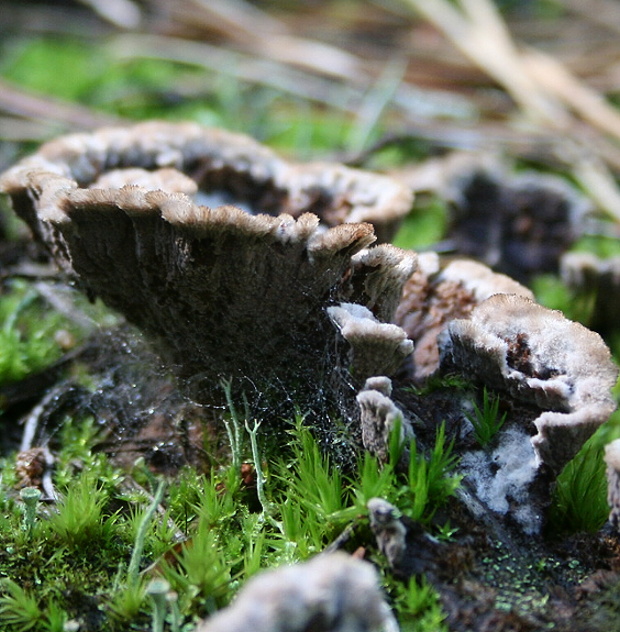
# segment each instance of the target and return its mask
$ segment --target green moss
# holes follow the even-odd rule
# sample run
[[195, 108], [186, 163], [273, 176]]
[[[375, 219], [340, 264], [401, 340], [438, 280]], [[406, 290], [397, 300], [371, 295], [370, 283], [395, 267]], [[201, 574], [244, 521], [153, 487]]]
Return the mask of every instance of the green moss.
[[506, 612], [512, 611], [521, 616], [526, 616], [537, 613], [544, 613], [549, 598], [547, 583], [553, 575], [560, 569], [561, 563], [553, 559], [548, 560], [540, 557], [539, 552], [532, 548], [529, 559], [515, 557], [508, 547], [496, 541], [488, 553], [481, 561], [483, 572], [484, 585], [493, 588], [489, 596], [494, 599], [494, 609]]
[[448, 628], [444, 622], [446, 615], [441, 606], [437, 592], [425, 579], [418, 580], [414, 578], [405, 583], [396, 584], [394, 590], [395, 594], [394, 599], [396, 608], [399, 614], [399, 621], [402, 632], [447, 632]]
[[483, 389], [482, 407], [475, 402], [473, 403], [474, 409], [473, 414], [467, 414], [468, 419], [472, 424], [474, 428], [474, 435], [479, 445], [484, 448], [488, 445], [503, 426], [506, 418], [507, 413], [499, 414], [500, 396], [490, 396], [486, 385]]
[[40, 606], [36, 598], [17, 583], [9, 579], [5, 579], [2, 586], [5, 594], [0, 605], [0, 617], [3, 622], [19, 632], [40, 628], [45, 625], [45, 611]]
[[132, 118], [141, 118], [161, 114], [164, 109], [174, 108], [175, 102], [165, 99], [189, 78], [196, 76], [197, 70], [185, 65], [165, 60], [135, 59], [124, 61], [115, 57], [112, 50], [99, 43], [67, 38], [40, 37], [36, 39], [20, 40], [15, 41], [0, 70], [4, 77], [33, 91], [72, 102], [78, 102]]
[[[364, 161], [364, 168], [372, 170], [386, 170], [417, 162], [426, 158], [429, 154], [431, 148], [428, 142], [420, 138], [409, 136], [395, 137], [391, 140], [388, 134], [371, 153]], [[424, 196], [419, 197], [423, 200]]]
[[114, 523], [117, 517], [104, 515], [103, 509], [110, 499], [106, 490], [98, 485], [98, 481], [88, 471], [74, 477], [66, 492], [56, 504], [57, 511], [49, 519], [48, 526], [60, 545], [66, 547], [70, 550], [88, 554], [91, 549], [106, 548], [114, 534]]
[[567, 464], [557, 479], [553, 494], [552, 506], [549, 513], [548, 533], [557, 534], [572, 532], [596, 532], [603, 526], [609, 514], [609, 507], [607, 503], [607, 482], [605, 474], [606, 467], [603, 458], [603, 449], [597, 437], [592, 437], [583, 447], [574, 459]]
[[[378, 493], [397, 501], [405, 513], [425, 520], [432, 515], [432, 508], [445, 501], [458, 481], [450, 474], [454, 461], [441, 431], [427, 461], [411, 444], [410, 472], [398, 476], [391, 465], [382, 468], [370, 454], [361, 457], [358, 471], [346, 477], [331, 465], [300, 418], [291, 425], [286, 451], [266, 462], [259, 458], [264, 478], [266, 506], [256, 505], [237, 468], [225, 467], [205, 475], [186, 467], [168, 488], [162, 502], [168, 509], [163, 517], [151, 512], [155, 502], [144, 495], [126, 490], [121, 473], [102, 455], [91, 451], [97, 440], [97, 429], [92, 420], [67, 420], [59, 435], [60, 449], [54, 480], [60, 495], [59, 501], [50, 506], [40, 502], [32, 528], [24, 529], [24, 512], [18, 495], [5, 485], [12, 479], [4, 474], [0, 518], [0, 609], [8, 632], [32, 629], [53, 630], [70, 620], [98, 622], [88, 629], [116, 631], [143, 627], [149, 619], [150, 602], [145, 590], [152, 573], [143, 571], [153, 566], [177, 595], [176, 607], [179, 621], [187, 624], [226, 605], [246, 579], [262, 569], [306, 559], [326, 547], [347, 525], [366, 518], [365, 501]], [[425, 584], [412, 584], [397, 597], [415, 630], [431, 630], [442, 618], [436, 597]], [[253, 458], [245, 441], [240, 461], [246, 463]], [[4, 459], [4, 473], [13, 470], [14, 460]], [[400, 590], [397, 583], [389, 579], [390, 592]], [[187, 538], [182, 544], [176, 542], [179, 531]], [[403, 446], [392, 445], [394, 459]], [[129, 572], [136, 561], [140, 574]]]
[[54, 340], [54, 334], [57, 329], [67, 325], [66, 321], [54, 312], [49, 312], [44, 309], [36, 291], [23, 282], [12, 282], [7, 291], [0, 299], [0, 384], [19, 380], [28, 374], [41, 369], [59, 357], [61, 352], [59, 346]]

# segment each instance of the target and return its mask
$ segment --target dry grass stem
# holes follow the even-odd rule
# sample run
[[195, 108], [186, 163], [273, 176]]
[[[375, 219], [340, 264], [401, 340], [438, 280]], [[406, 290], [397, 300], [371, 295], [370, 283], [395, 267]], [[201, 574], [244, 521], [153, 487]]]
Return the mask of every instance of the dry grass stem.
[[444, 33], [459, 50], [507, 90], [524, 111], [537, 120], [560, 127], [567, 125], [566, 116], [523, 69], [519, 53], [502, 19], [494, 5], [486, 0], [465, 0], [461, 2], [462, 12], [446, 0], [404, 0]]
[[567, 69], [563, 64], [552, 57], [532, 48], [521, 50], [514, 42], [495, 5], [489, 0], [460, 0], [460, 10], [446, 0], [404, 0], [443, 32], [453, 44], [508, 92], [536, 124], [556, 134], [572, 131], [576, 146], [572, 148], [563, 142], [559, 143], [564, 160], [600, 207], [617, 221], [620, 220], [620, 191], [602, 156], [592, 152], [598, 144], [596, 135], [593, 143], [582, 140], [583, 134], [578, 125], [575, 114], [590, 125], [596, 133], [608, 134], [615, 139], [620, 138], [620, 116], [615, 108], [609, 105], [601, 94], [587, 86]]
[[0, 78], [0, 111], [31, 119], [37, 123], [41, 122], [51, 124], [52, 122], [59, 123], [71, 129], [94, 129], [98, 127], [115, 124], [120, 122], [119, 118], [97, 112], [88, 107], [36, 94], [17, 86], [6, 80]]

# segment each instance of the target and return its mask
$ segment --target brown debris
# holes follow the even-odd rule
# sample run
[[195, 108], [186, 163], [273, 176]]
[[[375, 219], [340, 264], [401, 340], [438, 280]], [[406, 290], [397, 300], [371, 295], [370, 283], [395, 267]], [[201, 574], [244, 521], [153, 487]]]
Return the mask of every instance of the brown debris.
[[23, 450], [18, 453], [16, 457], [15, 468], [15, 473], [18, 479], [15, 485], [15, 489], [22, 489], [26, 487], [40, 487], [42, 483], [44, 473], [47, 466], [47, 462], [44, 448], [36, 447], [27, 450]]

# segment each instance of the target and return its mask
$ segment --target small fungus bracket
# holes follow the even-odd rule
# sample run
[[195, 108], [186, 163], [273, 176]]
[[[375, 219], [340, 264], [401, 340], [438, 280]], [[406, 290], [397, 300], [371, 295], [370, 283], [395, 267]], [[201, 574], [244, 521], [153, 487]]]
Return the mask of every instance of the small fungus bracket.
[[327, 308], [328, 314], [350, 347], [350, 370], [353, 377], [362, 382], [370, 377], [378, 375], [390, 375], [394, 374], [413, 350], [413, 343], [407, 337], [406, 333], [397, 325], [379, 322], [373, 315], [371, 311], [364, 306], [352, 303], [343, 303]]
[[600, 425], [606, 421], [616, 407], [611, 392], [618, 373], [607, 347], [599, 335], [578, 324], [567, 319], [559, 312], [547, 309], [522, 296], [507, 294], [498, 294], [484, 301], [474, 309], [468, 319], [457, 319], [450, 322], [440, 340], [441, 366], [445, 369], [456, 370], [494, 388], [508, 392], [517, 401], [534, 406], [542, 411], [534, 421], [536, 432], [531, 441], [539, 461], [544, 463], [557, 475], [568, 461], [574, 457], [584, 443]]
[[378, 574], [370, 563], [351, 557], [343, 552], [318, 555], [308, 562], [261, 573], [249, 580], [231, 605], [215, 614], [197, 627], [195, 632], [245, 632], [250, 629], [256, 632], [305, 632], [312, 629], [319, 629], [326, 632], [349, 632], [353, 630], [365, 630], [369, 632], [398, 632], [398, 625], [382, 595]]
[[400, 419], [400, 440], [401, 444], [414, 437], [414, 432], [411, 424], [401, 409], [396, 406], [390, 397], [392, 390], [392, 384], [388, 377], [381, 376], [367, 379], [363, 388], [356, 397], [360, 412], [360, 421], [362, 432], [362, 440], [364, 447], [383, 462], [387, 462], [389, 436]]
[[371, 498], [367, 503], [370, 525], [377, 542], [379, 550], [386, 558], [391, 568], [397, 567], [402, 563], [407, 544], [406, 542], [407, 528], [401, 520], [401, 513], [394, 505], [381, 498]]

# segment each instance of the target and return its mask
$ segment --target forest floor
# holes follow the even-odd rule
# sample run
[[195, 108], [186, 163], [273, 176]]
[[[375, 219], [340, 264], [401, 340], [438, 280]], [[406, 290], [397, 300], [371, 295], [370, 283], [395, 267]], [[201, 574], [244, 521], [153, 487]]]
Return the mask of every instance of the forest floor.
[[[425, 0], [297, 2], [240, 2], [184, 0], [25, 2], [7, 0], [0, 26], [0, 173], [56, 135], [152, 119], [189, 120], [248, 134], [293, 161], [328, 160], [392, 175], [412, 187], [417, 201], [393, 242], [401, 248], [475, 257], [531, 287], [538, 301], [601, 333], [618, 365], [620, 344], [613, 289], [571, 288], [561, 276], [561, 259], [566, 252], [590, 252], [605, 261], [620, 255], [620, 92], [620, 8], [613, 0], [512, 2]], [[401, 500], [411, 478], [376, 481], [360, 468], [334, 475], [334, 466], [297, 424], [288, 428], [285, 448], [266, 433], [257, 456], [250, 431], [240, 424], [241, 445], [230, 445], [220, 420], [237, 414], [230, 408], [206, 410], [182, 397], [138, 332], [101, 303], [91, 304], [68, 285], [3, 197], [0, 203], [0, 458], [4, 516], [0, 523], [0, 619], [8, 630], [156, 630], [147, 594], [152, 577], [164, 577], [171, 589], [165, 629], [190, 631], [197, 621], [228, 603], [246, 578], [263, 568], [306, 559], [351, 530], [345, 550], [363, 552], [381, 571], [386, 592], [404, 631], [519, 632], [523, 631], [608, 632], [620, 626], [620, 547], [607, 519], [604, 444], [620, 435], [620, 415], [616, 413], [558, 478], [543, 535], [528, 536], [496, 519], [476, 520], [460, 502], [430, 503], [418, 517], [433, 543], [411, 527], [406, 568], [390, 568], [376, 548], [364, 504], [376, 489]], [[464, 155], [488, 162], [504, 186], [525, 172], [559, 178], [589, 209], [573, 224], [542, 199], [545, 215], [525, 214], [522, 221], [542, 227], [529, 244], [507, 238], [498, 257], [490, 226], [501, 220], [482, 213], [460, 222], [444, 186], [456, 159]], [[432, 420], [442, 411], [449, 431], [453, 386], [447, 381], [427, 389], [431, 399], [416, 402], [419, 417]], [[262, 460], [273, 514], [269, 516], [255, 487]], [[28, 515], [22, 491], [31, 487], [43, 491], [33, 517]], [[199, 552], [210, 560], [207, 571], [195, 560]], [[436, 433], [420, 439], [431, 451]], [[457, 472], [446, 466], [443, 481]]]

